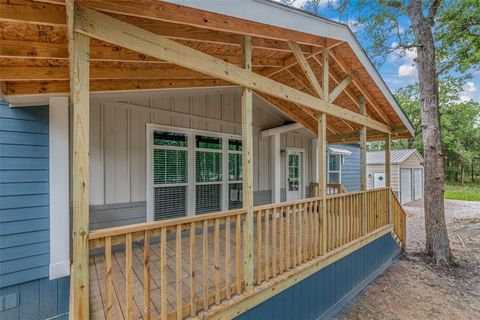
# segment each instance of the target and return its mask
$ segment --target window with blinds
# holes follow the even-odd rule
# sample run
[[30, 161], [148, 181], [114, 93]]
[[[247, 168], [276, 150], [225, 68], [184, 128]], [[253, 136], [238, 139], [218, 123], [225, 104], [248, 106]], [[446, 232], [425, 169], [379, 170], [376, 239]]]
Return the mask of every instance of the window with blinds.
[[195, 161], [196, 169], [196, 195], [195, 208], [197, 214], [210, 212], [221, 211], [222, 197], [222, 184], [223, 180], [222, 173], [222, 138], [200, 135], [195, 136], [196, 157]]
[[186, 215], [187, 211], [188, 161], [188, 137], [186, 134], [161, 131], [154, 131], [153, 136], [153, 171], [154, 193], [153, 197], [154, 203], [153, 207], [155, 220], [167, 219]]
[[242, 191], [242, 141], [237, 139], [229, 139], [228, 144], [228, 208], [233, 209], [242, 208], [243, 200]]

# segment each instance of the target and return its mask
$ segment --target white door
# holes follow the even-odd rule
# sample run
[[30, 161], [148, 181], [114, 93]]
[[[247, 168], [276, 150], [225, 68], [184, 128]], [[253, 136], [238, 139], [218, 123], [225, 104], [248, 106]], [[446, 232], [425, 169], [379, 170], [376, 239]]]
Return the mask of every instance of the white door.
[[302, 198], [303, 190], [303, 153], [299, 151], [291, 150], [287, 150], [286, 169], [287, 169], [286, 176], [286, 197], [287, 201], [297, 200]]
[[417, 168], [419, 169], [414, 169], [414, 189], [415, 199], [418, 199], [423, 197], [423, 173], [421, 168]]
[[381, 172], [383, 173], [374, 173], [374, 177], [373, 186], [374, 188], [378, 188], [385, 187], [385, 173]]
[[400, 174], [401, 175], [400, 180], [400, 192], [401, 204], [406, 203], [412, 201], [412, 178], [411, 169], [406, 169], [402, 168]]

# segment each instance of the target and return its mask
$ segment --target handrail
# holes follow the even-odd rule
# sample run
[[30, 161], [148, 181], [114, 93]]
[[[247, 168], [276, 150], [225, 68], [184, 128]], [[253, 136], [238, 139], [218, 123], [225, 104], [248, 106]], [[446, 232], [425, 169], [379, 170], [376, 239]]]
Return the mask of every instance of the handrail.
[[392, 222], [394, 226], [394, 233], [401, 243], [403, 251], [406, 249], [406, 213], [403, 208], [395, 193], [391, 190], [392, 206], [392, 216], [393, 220]]
[[[187, 316], [197, 317], [199, 310], [210, 312], [213, 306], [220, 307], [223, 301], [240, 294], [247, 297], [243, 276], [243, 248], [241, 233], [246, 210], [240, 209], [161, 221], [144, 223], [95, 231], [90, 234], [90, 248], [103, 248], [103, 258], [105, 262], [105, 275], [98, 278], [105, 279], [105, 287], [107, 318], [112, 318], [112, 286], [115, 280], [112, 274], [112, 257], [116, 256], [112, 246], [121, 244], [124, 249], [120, 259], [125, 260], [125, 292], [121, 294], [125, 302], [127, 318], [133, 315], [135, 310], [145, 318], [157, 310], [164, 319], [175, 313], [177, 320]], [[266, 285], [280, 276], [301, 268], [308, 263], [388, 225], [388, 187], [364, 191], [343, 193], [327, 196], [325, 201], [318, 197], [254, 207], [254, 244], [254, 287]], [[150, 290], [151, 268], [155, 268], [160, 280], [158, 284], [161, 307], [154, 311], [147, 302], [139, 311], [136, 306], [151, 300]], [[167, 271], [172, 278], [172, 269], [175, 275], [176, 296], [170, 304], [175, 310], [167, 310]], [[145, 283], [143, 288], [134, 288], [132, 278], [139, 272], [132, 261], [139, 263], [138, 250], [143, 251], [143, 257], [140, 261]], [[161, 267], [150, 265], [152, 251], [158, 255]], [[143, 290], [144, 300], [133, 302], [134, 291]], [[326, 243], [323, 243], [322, 230], [326, 231]], [[138, 240], [139, 247], [132, 245]], [[327, 214], [322, 221], [322, 212]], [[326, 210], [321, 210], [324, 202]], [[152, 242], [153, 237], [157, 238], [156, 242]]]

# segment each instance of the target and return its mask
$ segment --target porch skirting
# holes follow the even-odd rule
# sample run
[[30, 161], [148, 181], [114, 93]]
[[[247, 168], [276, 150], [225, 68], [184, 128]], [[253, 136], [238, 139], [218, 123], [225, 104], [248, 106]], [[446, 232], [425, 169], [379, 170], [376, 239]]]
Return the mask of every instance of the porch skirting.
[[340, 312], [352, 299], [390, 266], [401, 253], [401, 249], [390, 233], [388, 233], [354, 252], [331, 264], [321, 270], [237, 317], [236, 320], [273, 319], [277, 320], [298, 319], [306, 320], [311, 319], [328, 319]]

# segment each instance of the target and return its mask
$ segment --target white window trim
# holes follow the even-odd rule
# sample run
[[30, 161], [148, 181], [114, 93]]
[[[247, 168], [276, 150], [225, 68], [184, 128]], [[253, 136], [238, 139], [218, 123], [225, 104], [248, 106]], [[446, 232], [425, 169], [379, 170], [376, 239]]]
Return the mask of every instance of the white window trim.
[[[330, 173], [339, 173], [339, 182], [337, 183], [341, 184], [342, 182], [342, 170], [344, 158], [342, 155], [338, 154], [334, 154], [328, 153], [327, 162], [327, 183], [330, 183]], [[338, 156], [340, 157], [339, 170], [337, 171], [330, 171], [330, 165], [329, 167], [330, 160], [330, 156], [332, 155]]]
[[50, 252], [49, 279], [56, 279], [70, 275], [70, 249], [69, 198], [69, 106], [68, 97], [51, 97], [49, 100], [49, 184], [50, 214]]
[[285, 149], [286, 153], [285, 166], [285, 197], [287, 200], [288, 186], [288, 153], [289, 151], [293, 151], [302, 153], [302, 171], [300, 174], [302, 178], [302, 182], [300, 199], [301, 199], [305, 198], [306, 180], [306, 158], [306, 154], [305, 149], [292, 147], [286, 147]]
[[[147, 202], [147, 210], [146, 217], [148, 222], [154, 221], [153, 202], [153, 167], [152, 150], [154, 149], [153, 140], [153, 131], [160, 130], [187, 134], [188, 138], [188, 168], [193, 168], [193, 170], [188, 170], [187, 205], [187, 215], [195, 215], [195, 186], [203, 183], [197, 183], [195, 178], [196, 166], [195, 156], [197, 150], [204, 150], [211, 151], [214, 149], [197, 149], [195, 143], [195, 135], [203, 135], [222, 138], [222, 148], [217, 151], [222, 153], [222, 182], [217, 183], [222, 185], [222, 210], [228, 210], [228, 139], [235, 139], [243, 141], [241, 136], [227, 133], [223, 133], [170, 126], [161, 125], [150, 123], [146, 123], [146, 139], [147, 143], [146, 154], [146, 174], [147, 192], [146, 196]], [[213, 184], [209, 182], [204, 184]]]

